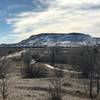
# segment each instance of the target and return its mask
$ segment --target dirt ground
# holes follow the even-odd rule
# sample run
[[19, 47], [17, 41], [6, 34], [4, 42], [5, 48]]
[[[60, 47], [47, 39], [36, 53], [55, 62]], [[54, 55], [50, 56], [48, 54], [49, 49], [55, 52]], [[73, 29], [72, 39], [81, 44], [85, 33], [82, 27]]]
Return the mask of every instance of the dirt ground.
[[[50, 95], [49, 95], [48, 91], [49, 89], [50, 84], [51, 86], [50, 80], [54, 79], [54, 77], [41, 78], [35, 79], [37, 78], [33, 79], [26, 79], [22, 77], [22, 75], [21, 71], [23, 67], [23, 62], [21, 61], [16, 61], [12, 59], [9, 58], [10, 64], [9, 63], [8, 75], [7, 73], [8, 79], [7, 83], [8, 87], [8, 96], [7, 100], [49, 100]], [[80, 79], [76, 78], [78, 77], [73, 74], [65, 73], [64, 73], [65, 75], [63, 79], [62, 80], [62, 87], [65, 92], [64, 93], [62, 97], [63, 100], [92, 100], [89, 98], [88, 91], [89, 89], [87, 88], [88, 86], [88, 80]], [[48, 69], [48, 72], [49, 74], [53, 72], [53, 69]], [[38, 62], [38, 66], [43, 66], [43, 64], [39, 63]], [[2, 100], [2, 97], [0, 92], [0, 100]], [[70, 71], [70, 69], [69, 65], [67, 69], [69, 69]], [[92, 99], [95, 100], [100, 100], [100, 99]], [[0, 86], [1, 88], [3, 87], [1, 86]], [[61, 65], [64, 66], [66, 65]], [[1, 84], [1, 79], [0, 82]], [[87, 85], [83, 85], [86, 84], [87, 84]]]
[[[22, 78], [21, 71], [21, 69], [23, 66], [22, 62], [15, 61], [11, 61], [11, 64], [9, 68], [8, 77], [8, 100], [49, 100], [49, 96], [48, 91], [50, 83], [49, 79], [50, 80], [52, 80], [52, 78], [48, 78], [34, 79], [26, 79]], [[62, 81], [63, 85], [63, 90], [64, 88], [65, 92], [63, 96], [63, 100], [91, 100], [88, 98], [89, 97], [85, 95], [85, 91], [86, 91], [83, 86], [82, 88], [82, 83], [83, 82], [79, 83], [79, 80], [74, 78], [67, 77], [61, 80], [64, 80]], [[2, 96], [1, 98], [0, 100], [2, 100]]]

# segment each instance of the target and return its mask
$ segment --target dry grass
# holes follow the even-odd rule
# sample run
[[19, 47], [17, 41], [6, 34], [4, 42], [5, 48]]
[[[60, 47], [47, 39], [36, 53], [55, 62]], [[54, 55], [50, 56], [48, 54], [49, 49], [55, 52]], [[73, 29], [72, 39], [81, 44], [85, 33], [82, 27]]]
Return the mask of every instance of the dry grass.
[[[11, 59], [11, 65], [10, 63], [8, 76], [9, 80], [8, 83], [9, 91], [8, 89], [9, 93], [8, 100], [48, 100], [49, 96], [48, 92], [50, 83], [51, 82], [49, 81], [53, 79], [49, 77], [49, 78], [33, 79], [26, 79], [22, 78], [21, 73], [20, 71], [23, 66], [23, 63], [20, 61], [12, 61]], [[63, 87], [64, 93], [63, 100], [90, 100], [87, 94], [83, 84], [83, 80], [82, 79], [80, 83], [80, 80], [76, 79], [74, 78], [76, 77], [68, 77], [71, 75], [64, 75], [67, 77], [63, 79]], [[50, 76], [50, 72], [51, 74], [53, 70], [48, 69], [49, 73]], [[0, 100], [2, 100], [1, 96], [0, 95]], [[96, 100], [100, 100], [100, 99], [96, 99]], [[41, 65], [43, 66], [43, 64], [40, 64]], [[38, 65], [39, 67], [39, 63]]]

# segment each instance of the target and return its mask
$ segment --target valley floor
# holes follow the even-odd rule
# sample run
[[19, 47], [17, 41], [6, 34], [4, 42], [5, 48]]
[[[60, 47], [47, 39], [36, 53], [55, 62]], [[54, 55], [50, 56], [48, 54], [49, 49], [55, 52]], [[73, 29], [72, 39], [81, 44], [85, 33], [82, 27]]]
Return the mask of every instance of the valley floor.
[[[22, 78], [20, 70], [21, 70], [22, 64], [21, 62], [11, 61], [11, 63], [8, 75], [9, 79], [8, 77], [8, 100], [48, 100], [49, 96], [48, 91], [50, 83], [50, 80], [52, 80], [52, 78], [48, 78], [34, 79], [26, 79]], [[82, 82], [79, 82], [79, 80], [74, 78], [67, 77], [61, 80], [63, 80], [63, 88], [65, 91], [63, 98], [63, 100], [91, 100], [87, 97], [89, 96], [86, 96], [84, 91], [87, 91], [83, 89], [85, 88], [83, 87], [82, 86]], [[1, 98], [0, 100], [2, 100]]]
[[[7, 100], [49, 100], [49, 96], [50, 96], [48, 91], [49, 89], [50, 84], [51, 86], [50, 80], [55, 79], [51, 77], [45, 78], [38, 78], [30, 79], [22, 78], [22, 76], [21, 71], [23, 66], [23, 62], [21, 61], [13, 61], [15, 60], [11, 59], [12, 55], [10, 56], [8, 56], [8, 58], [10, 61], [10, 66], [8, 72], [8, 96]], [[78, 79], [77, 77], [73, 77], [73, 73], [74, 73], [73, 71], [69, 71], [69, 73], [67, 69], [66, 69], [64, 70], [65, 76], [62, 80], [62, 86], [64, 87], [62, 87], [64, 91], [64, 93], [62, 97], [63, 100], [92, 100], [89, 97], [88, 93], [88, 89], [86, 85], [83, 84], [86, 83], [87, 83], [88, 86], [88, 80], [82, 79]], [[49, 71], [51, 72], [55, 69], [53, 67], [46, 64], [44, 63], [38, 63], [39, 66], [43, 65], [47, 66]], [[2, 100], [2, 96], [0, 96], [0, 100]], [[98, 99], [94, 99], [96, 100], [100, 100], [100, 98]], [[1, 85], [1, 80], [0, 83]], [[49, 68], [51, 67], [51, 69]], [[59, 70], [58, 68], [57, 70]]]

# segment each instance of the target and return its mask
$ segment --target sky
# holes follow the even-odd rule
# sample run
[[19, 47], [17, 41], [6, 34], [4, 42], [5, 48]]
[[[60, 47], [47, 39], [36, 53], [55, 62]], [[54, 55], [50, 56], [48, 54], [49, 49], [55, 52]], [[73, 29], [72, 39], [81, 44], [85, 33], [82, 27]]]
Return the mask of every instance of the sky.
[[15, 43], [27, 38], [31, 36], [31, 35], [35, 35], [41, 33], [62, 33], [79, 32], [87, 34], [89, 34], [92, 36], [96, 37], [100, 37], [100, 0], [0, 0], [0, 44], [3, 43]]

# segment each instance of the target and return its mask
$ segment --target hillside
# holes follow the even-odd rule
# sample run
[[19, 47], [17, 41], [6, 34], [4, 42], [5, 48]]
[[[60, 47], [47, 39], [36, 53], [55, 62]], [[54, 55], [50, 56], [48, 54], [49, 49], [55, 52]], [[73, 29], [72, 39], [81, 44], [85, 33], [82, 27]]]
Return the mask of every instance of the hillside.
[[6, 47], [4, 46], [13, 47], [28, 47], [32, 46], [33, 47], [48, 47], [57, 46], [55, 45], [62, 47], [72, 47], [87, 46], [92, 46], [96, 45], [96, 43], [100, 44], [100, 38], [95, 38], [87, 34], [79, 33], [40, 33], [42, 34], [34, 35], [30, 36], [29, 38], [21, 41], [21, 42], [14, 44], [8, 44], [10, 45], [5, 44], [1, 45], [2, 48], [2, 46]]
[[57, 45], [60, 46], [65, 46], [63, 47], [69, 46], [67, 47], [71, 46], [73, 47], [87, 45], [92, 46], [96, 44], [96, 39], [95, 39], [89, 35], [88, 34], [78, 33], [68, 33], [70, 34], [62, 33], [58, 34], [60, 33], [48, 33], [50, 34], [46, 33], [42, 33], [42, 34], [32, 36], [27, 39], [20, 42], [19, 44], [25, 46], [50, 46], [48, 47]]

